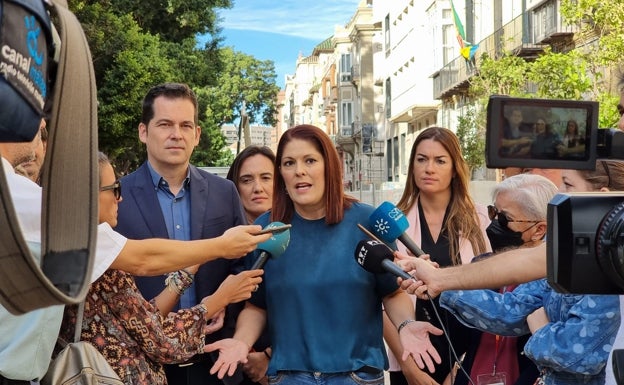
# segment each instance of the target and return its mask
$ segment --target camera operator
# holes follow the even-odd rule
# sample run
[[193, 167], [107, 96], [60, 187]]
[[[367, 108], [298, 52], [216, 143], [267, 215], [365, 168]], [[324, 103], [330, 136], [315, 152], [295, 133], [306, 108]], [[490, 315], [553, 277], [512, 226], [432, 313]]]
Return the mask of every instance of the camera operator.
[[[485, 260], [475, 263], [438, 269], [425, 260], [400, 254], [397, 254], [397, 263], [406, 271], [417, 277], [419, 281], [403, 281], [400, 286], [411, 294], [415, 294], [422, 298], [427, 298], [426, 293], [434, 297], [446, 290], [460, 290], [481, 289], [520, 284], [546, 277], [546, 243], [535, 247], [516, 249], [497, 254]], [[599, 160], [596, 164], [596, 170], [562, 170], [562, 184], [559, 188], [561, 192], [600, 191], [624, 191], [624, 161], [612, 160]], [[613, 375], [611, 370], [607, 370], [607, 384], [613, 383]], [[622, 338], [621, 332], [617, 337]]]

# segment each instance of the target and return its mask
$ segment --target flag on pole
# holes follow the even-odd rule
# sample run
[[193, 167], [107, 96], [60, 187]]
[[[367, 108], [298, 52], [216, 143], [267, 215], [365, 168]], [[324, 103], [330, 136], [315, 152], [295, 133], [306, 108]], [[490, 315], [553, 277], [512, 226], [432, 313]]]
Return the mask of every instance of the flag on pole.
[[479, 45], [477, 44], [474, 45], [466, 41], [466, 36], [463, 24], [455, 8], [452, 0], [450, 2], [454, 23], [456, 30], [457, 34], [457, 38], [460, 48], [460, 52], [461, 56], [468, 60], [472, 60], [477, 50]]

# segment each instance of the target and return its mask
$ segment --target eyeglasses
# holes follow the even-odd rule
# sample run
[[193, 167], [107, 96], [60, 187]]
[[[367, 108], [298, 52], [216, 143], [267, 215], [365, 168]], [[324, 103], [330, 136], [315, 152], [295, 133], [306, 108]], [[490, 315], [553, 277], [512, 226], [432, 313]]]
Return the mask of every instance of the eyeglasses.
[[100, 187], [100, 192], [111, 190], [112, 190], [115, 197], [118, 201], [121, 197], [121, 182], [117, 179], [113, 184], [105, 186]]
[[510, 219], [502, 212], [498, 211], [494, 205], [490, 205], [487, 207], [488, 211], [488, 215], [491, 221], [498, 217], [498, 221], [503, 228], [508, 228], [508, 223], [514, 222], [525, 223], [537, 223], [541, 221], [533, 220], [514, 220]]

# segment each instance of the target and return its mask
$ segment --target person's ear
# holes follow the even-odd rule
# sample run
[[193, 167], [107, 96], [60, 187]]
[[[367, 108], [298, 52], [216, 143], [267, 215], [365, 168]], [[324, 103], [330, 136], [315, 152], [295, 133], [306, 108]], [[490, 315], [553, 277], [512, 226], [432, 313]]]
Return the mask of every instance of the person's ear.
[[603, 187], [598, 191], [603, 192], [608, 192], [611, 190], [607, 187]]
[[546, 235], [547, 229], [547, 222], [545, 221], [540, 221], [535, 227], [535, 231], [531, 237], [534, 241], [543, 239]]

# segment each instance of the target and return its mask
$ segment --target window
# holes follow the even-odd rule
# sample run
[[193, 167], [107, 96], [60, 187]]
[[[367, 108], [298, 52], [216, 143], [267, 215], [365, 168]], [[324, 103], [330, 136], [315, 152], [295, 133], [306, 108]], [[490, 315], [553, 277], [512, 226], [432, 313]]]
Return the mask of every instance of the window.
[[551, 1], [547, 3], [535, 10], [531, 18], [533, 31], [533, 43], [539, 43], [553, 33], [557, 31], [557, 24], [556, 3]]
[[352, 69], [351, 60], [351, 55], [352, 54], [348, 53], [346, 54], [342, 54], [341, 56], [340, 67], [340, 81], [343, 82], [350, 82], [351, 80], [351, 67]]
[[385, 103], [386, 117], [389, 118], [391, 117], [391, 79], [387, 78], [385, 83]]
[[353, 111], [353, 106], [352, 102], [342, 102], [341, 105], [340, 116], [341, 128], [343, 136], [352, 136]]
[[390, 26], [389, 15], [386, 15], [384, 23], [385, 48], [386, 56], [386, 57], [389, 56], [390, 52]]
[[447, 64], [451, 61], [457, 56], [455, 52], [459, 52], [459, 47], [456, 48], [456, 43], [455, 26], [448, 24], [442, 26], [442, 37], [443, 49], [442, 53], [443, 57], [443, 65]]

